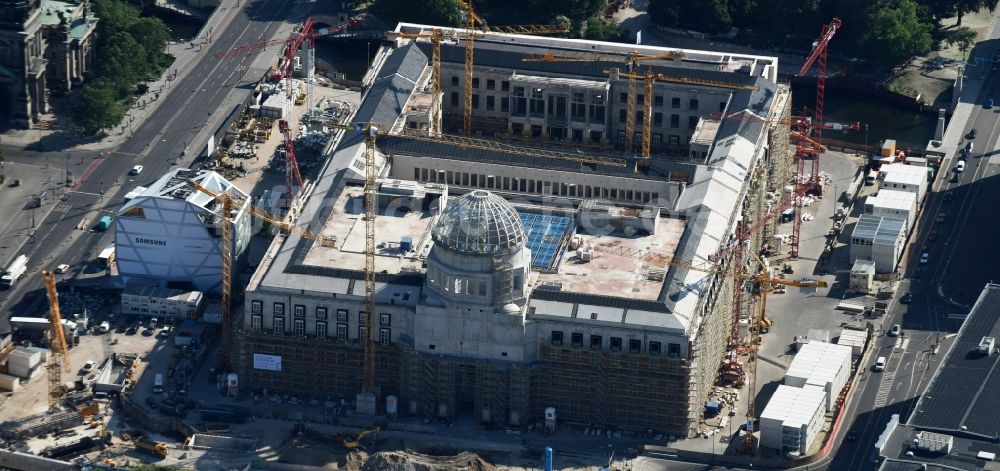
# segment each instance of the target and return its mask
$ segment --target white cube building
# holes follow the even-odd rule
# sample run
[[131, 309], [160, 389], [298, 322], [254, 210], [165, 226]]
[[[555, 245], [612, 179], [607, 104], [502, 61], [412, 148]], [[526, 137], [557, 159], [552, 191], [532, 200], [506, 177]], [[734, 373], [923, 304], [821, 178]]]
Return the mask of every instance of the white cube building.
[[135, 280], [126, 284], [121, 297], [122, 314], [163, 318], [184, 319], [194, 319], [200, 310], [204, 296], [200, 291], [189, 291], [153, 286]]
[[883, 165], [880, 170], [882, 173], [882, 180], [879, 187], [880, 192], [885, 189], [907, 191], [916, 194], [918, 204], [922, 202], [927, 190], [928, 182], [928, 168], [914, 165], [908, 165], [901, 163], [895, 163], [888, 165]]
[[870, 214], [862, 214], [856, 223], [851, 236], [850, 257], [852, 263], [860, 259], [874, 261], [876, 273], [891, 273], [895, 270], [905, 245], [906, 231], [906, 220], [897, 217], [877, 216]]
[[116, 257], [120, 274], [126, 282], [132, 279], [152, 280], [160, 285], [216, 293], [221, 286], [221, 203], [211, 196], [191, 188], [187, 182], [192, 181], [217, 194], [225, 193], [244, 203], [229, 215], [234, 224], [234, 259], [240, 255], [247, 246], [252, 234], [248, 195], [217, 173], [210, 171], [195, 171], [187, 169], [176, 169], [163, 176], [126, 202], [118, 212], [116, 227]]
[[851, 369], [852, 347], [817, 341], [814, 340], [800, 347], [787, 371], [784, 382], [787, 386], [802, 387], [808, 384], [822, 388], [826, 393], [826, 401], [825, 406], [827, 410], [832, 410], [836, 403], [838, 397], [849, 379]]
[[916, 221], [916, 215], [918, 203], [917, 194], [913, 192], [898, 190], [883, 189], [876, 194], [867, 198], [865, 204], [865, 211], [876, 216], [887, 216], [905, 219], [907, 232], [910, 233]]
[[810, 386], [802, 388], [780, 384], [759, 417], [760, 447], [777, 450], [783, 454], [806, 455], [823, 427], [826, 410], [826, 392], [821, 388]]

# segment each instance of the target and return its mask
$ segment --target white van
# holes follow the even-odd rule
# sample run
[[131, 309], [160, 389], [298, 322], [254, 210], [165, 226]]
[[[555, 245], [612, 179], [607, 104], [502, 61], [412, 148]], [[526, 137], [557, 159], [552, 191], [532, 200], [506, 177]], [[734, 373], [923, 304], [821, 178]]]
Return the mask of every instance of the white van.
[[886, 366], [887, 361], [886, 357], [882, 356], [881, 356], [876, 359], [876, 361], [874, 365], [874, 371], [879, 372], [884, 371]]
[[873, 185], [877, 182], [879, 175], [879, 171], [877, 170], [871, 170], [868, 174], [865, 181], [865, 185], [869, 185], [867, 186]]
[[163, 393], [163, 374], [156, 374], [154, 378], [153, 393], [158, 394]]
[[107, 321], [105, 321], [100, 324], [98, 329], [100, 333], [105, 333], [109, 332], [110, 328], [110, 323]]

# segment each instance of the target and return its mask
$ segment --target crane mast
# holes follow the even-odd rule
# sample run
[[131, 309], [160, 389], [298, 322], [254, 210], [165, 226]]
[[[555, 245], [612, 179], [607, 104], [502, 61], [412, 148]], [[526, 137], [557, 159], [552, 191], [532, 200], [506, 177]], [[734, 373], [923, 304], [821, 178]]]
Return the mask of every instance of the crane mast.
[[375, 367], [376, 321], [375, 250], [375, 221], [377, 210], [376, 187], [377, 173], [375, 166], [375, 140], [378, 129], [372, 126], [367, 129], [367, 135], [365, 139], [365, 156], [366, 176], [364, 189], [365, 209], [365, 235], [366, 239], [365, 258], [365, 275], [366, 339], [364, 343], [364, 372], [362, 392], [371, 394], [376, 396], [374, 375]]
[[50, 328], [48, 343], [50, 356], [47, 368], [49, 387], [48, 393], [49, 399], [49, 410], [53, 412], [59, 411], [62, 397], [62, 387], [61, 374], [63, 370], [70, 372], [70, 360], [59, 305], [55, 273], [44, 269], [41, 273], [48, 297], [50, 310], [49, 322]]

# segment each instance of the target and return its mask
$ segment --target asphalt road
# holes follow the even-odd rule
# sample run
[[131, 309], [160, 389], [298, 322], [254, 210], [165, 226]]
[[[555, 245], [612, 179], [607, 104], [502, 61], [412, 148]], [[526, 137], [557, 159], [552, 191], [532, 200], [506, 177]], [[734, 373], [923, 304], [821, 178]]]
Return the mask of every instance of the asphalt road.
[[[90, 162], [76, 179], [74, 186], [59, 199], [54, 198], [38, 211], [49, 215], [39, 222], [37, 231], [21, 251], [30, 257], [29, 271], [14, 288], [0, 293], [0, 333], [9, 331], [9, 315], [40, 315], [46, 310], [39, 270], [43, 267], [50, 268], [60, 263], [67, 263], [75, 267], [69, 276], [93, 269], [92, 263], [101, 247], [113, 240], [113, 234], [77, 229], [82, 221], [95, 222], [101, 214], [113, 214], [126, 193], [180, 165], [189, 166], [204, 147], [209, 135], [250, 92], [263, 71], [251, 67], [258, 54], [276, 54], [274, 49], [218, 59], [214, 55], [241, 45], [269, 40], [286, 21], [293, 22], [301, 19], [290, 13], [295, 3], [290, 0], [257, 0], [230, 12], [226, 24], [215, 29], [212, 38], [186, 73], [173, 82], [156, 110], [133, 129], [130, 137], [103, 158], [97, 151], [83, 157]], [[65, 152], [47, 154], [6, 146], [2, 146], [8, 161], [49, 157], [54, 162], [67, 158]], [[144, 165], [143, 173], [136, 178], [127, 175], [132, 166]], [[74, 152], [74, 159], [79, 158], [79, 152]]]
[[[965, 171], [954, 172], [958, 158], [948, 161], [938, 177], [922, 214], [917, 234], [912, 239], [908, 254], [907, 273], [911, 279], [902, 282], [891, 310], [892, 316], [883, 322], [886, 329], [897, 323], [903, 326], [906, 336], [899, 338], [884, 336], [878, 339], [878, 353], [871, 355], [888, 357], [886, 372], [873, 372], [868, 364], [860, 395], [848, 416], [855, 418], [841, 436], [853, 431], [857, 440], [843, 442], [827, 469], [860, 470], [875, 469], [873, 446], [892, 414], [899, 414], [902, 422], [907, 420], [968, 310], [986, 283], [997, 278], [1000, 256], [990, 230], [1000, 196], [1000, 157], [997, 150], [1000, 145], [1000, 109], [985, 109], [979, 105], [969, 119], [964, 131], [977, 129], [973, 151], [965, 161]], [[992, 89], [998, 85], [996, 73], [987, 78], [977, 102], [981, 105], [986, 98], [994, 95]], [[898, 304], [899, 297], [906, 292], [912, 293], [913, 301], [907, 305]], [[920, 256], [927, 252], [928, 262], [921, 265]], [[933, 352], [935, 344], [940, 344], [937, 355]]]

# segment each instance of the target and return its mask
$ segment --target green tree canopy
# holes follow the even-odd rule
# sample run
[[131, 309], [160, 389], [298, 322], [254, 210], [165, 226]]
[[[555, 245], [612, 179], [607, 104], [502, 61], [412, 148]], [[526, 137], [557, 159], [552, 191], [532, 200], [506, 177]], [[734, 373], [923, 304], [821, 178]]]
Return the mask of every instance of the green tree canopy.
[[944, 39], [945, 43], [958, 45], [960, 50], [965, 54], [972, 46], [976, 42], [978, 35], [975, 31], [970, 28], [962, 26], [946, 32]]
[[732, 24], [728, 6], [725, 0], [686, 0], [682, 1], [666, 0], [650, 0], [648, 10], [651, 20], [655, 23], [667, 26], [688, 28], [708, 33], [717, 33], [727, 30]]
[[871, 58], [884, 65], [898, 64], [914, 54], [926, 54], [930, 49], [932, 41], [930, 25], [920, 21], [917, 15], [917, 8], [914, 0], [879, 0], [867, 9], [868, 27], [860, 40], [861, 46], [871, 52]]
[[394, 24], [401, 21], [431, 25], [450, 26], [458, 26], [462, 24], [462, 13], [458, 0], [376, 0], [371, 11], [388, 23]]
[[129, 33], [137, 42], [143, 46], [146, 54], [146, 63], [159, 65], [162, 61], [162, 53], [170, 39], [168, 30], [163, 21], [158, 18], [152, 18], [148, 17], [141, 19], [129, 27]]
[[114, 84], [102, 81], [89, 83], [78, 96], [72, 107], [73, 119], [82, 133], [90, 135], [95, 134], [102, 130], [110, 128], [120, 121], [122, 115], [119, 109]]
[[109, 40], [103, 43], [97, 54], [97, 65], [100, 76], [106, 78], [115, 85], [118, 96], [123, 99], [131, 90], [133, 86], [144, 80], [149, 72], [148, 64], [146, 60], [147, 56], [145, 48], [129, 34], [124, 32], [117, 32]]

